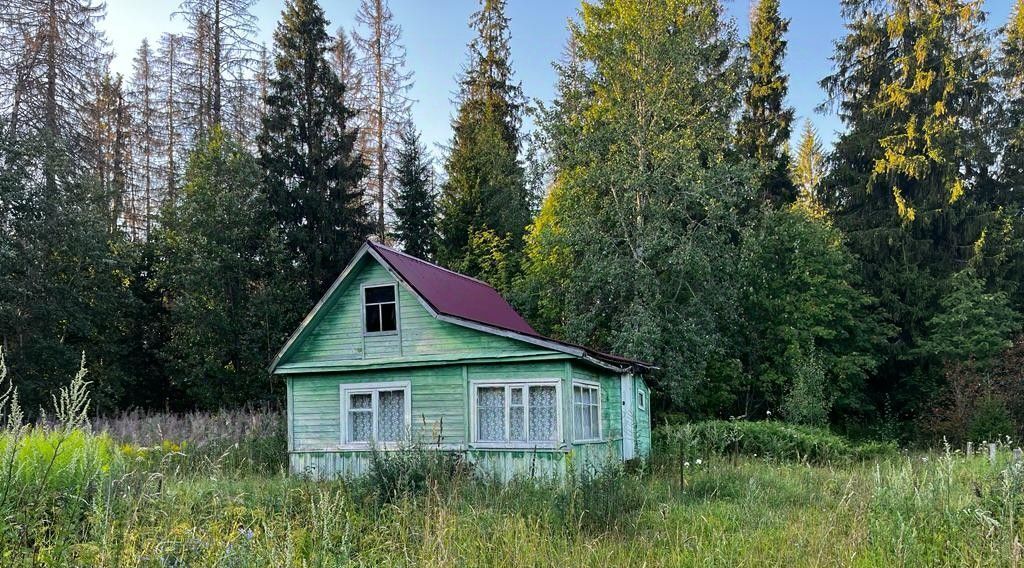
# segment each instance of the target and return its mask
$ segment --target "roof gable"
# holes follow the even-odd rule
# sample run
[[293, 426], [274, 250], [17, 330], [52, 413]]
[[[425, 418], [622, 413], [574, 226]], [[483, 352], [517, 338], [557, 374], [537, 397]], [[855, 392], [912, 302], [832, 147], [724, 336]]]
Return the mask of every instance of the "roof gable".
[[[499, 352], [503, 355], [519, 351], [530, 354], [555, 353], [572, 355], [600, 367], [614, 370], [651, 369], [651, 365], [626, 358], [602, 353], [585, 347], [545, 337], [536, 332], [492, 287], [478, 280], [451, 271], [374, 242], [367, 241], [278, 353], [270, 366], [271, 373], [290, 360], [297, 351], [303, 351], [307, 371], [319, 361], [343, 362], [354, 359], [370, 362], [389, 349], [388, 344], [394, 337], [369, 337], [362, 334], [360, 287], [355, 285], [356, 294], [351, 293], [351, 285], [372, 259], [379, 273], [372, 281], [381, 282], [383, 273], [399, 285], [400, 334], [397, 340], [397, 352], [403, 357], [422, 355], [414, 346], [406, 352], [406, 331], [401, 321], [408, 318], [407, 307], [421, 307], [428, 320], [436, 320], [433, 332], [450, 337], [450, 352]], [[348, 337], [363, 343], [356, 353], [336, 345], [314, 345], [307, 349], [302, 346], [312, 337]], [[323, 332], [316, 329], [326, 320], [334, 320], [332, 328]], [[481, 345], [481, 336], [491, 336], [496, 345]], [[453, 327], [465, 328], [460, 335]]]

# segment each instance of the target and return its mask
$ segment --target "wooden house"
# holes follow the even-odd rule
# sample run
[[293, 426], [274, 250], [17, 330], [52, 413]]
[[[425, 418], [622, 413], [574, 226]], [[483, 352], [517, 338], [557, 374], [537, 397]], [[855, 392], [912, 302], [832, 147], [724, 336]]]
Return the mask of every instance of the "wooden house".
[[490, 285], [368, 240], [273, 360], [271, 372], [285, 377], [287, 385], [287, 436], [291, 472], [321, 478], [364, 474], [369, 466], [372, 448], [387, 451], [415, 444], [438, 450], [463, 452], [478, 470], [506, 478], [516, 475], [561, 475], [570, 461], [577, 470], [647, 455], [650, 451], [650, 391], [642, 376], [652, 365], [539, 335]]

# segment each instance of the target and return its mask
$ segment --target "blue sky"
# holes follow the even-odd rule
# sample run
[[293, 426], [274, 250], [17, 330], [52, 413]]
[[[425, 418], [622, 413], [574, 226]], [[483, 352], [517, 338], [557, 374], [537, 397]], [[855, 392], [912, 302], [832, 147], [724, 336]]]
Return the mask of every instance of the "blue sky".
[[[436, 151], [449, 140], [455, 80], [465, 60], [465, 46], [472, 36], [466, 22], [478, 5], [477, 0], [389, 0], [397, 22], [402, 27], [409, 67], [415, 74], [413, 117], [425, 140]], [[829, 72], [832, 42], [844, 33], [838, 0], [782, 0], [783, 15], [791, 19], [786, 67], [790, 75], [789, 103], [796, 109], [795, 137], [804, 118], [810, 118], [826, 141], [830, 142], [842, 125], [834, 115], [817, 113], [815, 109], [825, 98], [817, 82]], [[566, 21], [575, 17], [580, 4], [579, 0], [508, 0], [508, 14], [511, 20], [513, 65], [527, 97], [548, 101], [553, 97], [556, 77], [551, 63], [560, 58], [567, 38]], [[181, 18], [171, 18], [179, 0], [107, 0], [108, 17], [100, 26], [105, 30], [115, 52], [114, 70], [127, 76], [131, 69], [131, 59], [143, 37], [155, 41], [163, 31], [180, 31], [183, 26]], [[321, 0], [333, 30], [340, 25], [350, 30], [359, 0]], [[261, 28], [260, 39], [269, 45], [284, 0], [259, 0], [255, 10]], [[750, 0], [726, 0], [726, 5], [742, 36], [746, 35]], [[990, 13], [989, 25], [1001, 26], [1008, 17], [1011, 0], [986, 0], [985, 7]]]

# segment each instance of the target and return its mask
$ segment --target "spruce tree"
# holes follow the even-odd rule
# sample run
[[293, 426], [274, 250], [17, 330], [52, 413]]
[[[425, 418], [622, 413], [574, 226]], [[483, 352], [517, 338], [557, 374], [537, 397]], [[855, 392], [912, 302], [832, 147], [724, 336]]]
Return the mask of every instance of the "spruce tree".
[[460, 81], [459, 106], [453, 125], [454, 135], [445, 167], [446, 179], [441, 192], [438, 260], [443, 264], [476, 276], [494, 270], [499, 260], [517, 256], [522, 247], [522, 238], [530, 219], [529, 202], [525, 187], [524, 172], [519, 156], [523, 107], [521, 87], [514, 82], [510, 59], [509, 32], [504, 0], [483, 0], [482, 8], [472, 16], [471, 25], [477, 36], [469, 43], [470, 61]]
[[801, 137], [792, 166], [791, 179], [797, 191], [798, 200], [816, 209], [820, 203], [818, 193], [825, 171], [825, 158], [821, 142], [810, 120], [805, 120]]
[[758, 184], [765, 201], [778, 204], [792, 201], [797, 194], [789, 175], [789, 159], [787, 151], [794, 113], [793, 109], [786, 106], [785, 100], [788, 90], [788, 77], [783, 68], [787, 45], [785, 37], [790, 21], [780, 16], [780, 0], [757, 0], [752, 12], [750, 37], [748, 43], [750, 64], [747, 90], [744, 94], [744, 106], [737, 128], [737, 146], [742, 154], [754, 160], [763, 172]]
[[333, 43], [326, 30], [328, 23], [321, 8], [315, 0], [289, 0], [275, 34], [275, 75], [271, 80], [258, 144], [265, 185], [273, 212], [290, 251], [299, 262], [310, 300], [315, 300], [323, 294], [371, 230], [363, 196], [357, 188], [366, 170], [361, 157], [353, 148], [357, 134], [347, 126], [353, 112], [343, 104], [345, 88], [325, 58]]
[[821, 196], [834, 214], [838, 226], [847, 233], [852, 251], [862, 259], [863, 279], [899, 331], [874, 386], [879, 397], [890, 396], [898, 411], [913, 412], [930, 393], [937, 374], [911, 353], [928, 334], [925, 324], [938, 307], [938, 294], [947, 287], [952, 274], [974, 258], [992, 219], [993, 207], [986, 199], [986, 166], [992, 159], [982, 118], [993, 103], [989, 36], [980, 4], [965, 0], [944, 0], [926, 3], [907, 0], [880, 3], [869, 0], [851, 0], [843, 4], [848, 33], [837, 42], [833, 60], [836, 71], [821, 82], [846, 126], [835, 147]]
[[395, 228], [393, 236], [402, 246], [404, 251], [419, 258], [433, 259], [436, 236], [436, 207], [432, 184], [432, 167], [415, 127], [409, 122], [402, 131], [395, 169], [396, 183], [397, 189], [394, 208], [395, 218]]

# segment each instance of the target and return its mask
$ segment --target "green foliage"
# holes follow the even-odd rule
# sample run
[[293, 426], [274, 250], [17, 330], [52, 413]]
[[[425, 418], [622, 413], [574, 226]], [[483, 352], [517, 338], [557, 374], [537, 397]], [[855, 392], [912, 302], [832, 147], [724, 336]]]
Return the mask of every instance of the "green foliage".
[[951, 276], [949, 290], [940, 300], [940, 309], [927, 322], [928, 336], [919, 343], [918, 351], [925, 356], [934, 357], [944, 362], [976, 360], [984, 364], [1012, 345], [1011, 336], [1020, 327], [1020, 315], [1011, 307], [1007, 295], [1002, 292], [986, 293], [984, 281], [978, 277], [973, 269], [967, 268]]
[[[509, 32], [504, 0], [485, 0], [480, 10], [473, 15], [470, 23], [477, 35], [469, 45], [470, 61], [460, 81], [459, 108], [453, 122], [454, 137], [445, 165], [446, 179], [441, 189], [438, 258], [442, 264], [452, 267], [461, 266], [472, 276], [490, 277], [476, 270], [494, 265], [479, 265], [479, 254], [473, 250], [474, 234], [491, 232], [500, 240], [508, 240], [516, 257], [521, 250], [524, 231], [531, 218], [524, 171], [519, 156], [523, 107], [521, 87], [514, 83], [510, 60]], [[499, 281], [509, 281], [517, 271], [518, 263], [512, 263], [499, 277]]]
[[792, 165], [791, 177], [797, 191], [797, 198], [807, 209], [817, 211], [821, 210], [820, 197], [820, 188], [825, 172], [825, 154], [819, 137], [810, 120], [805, 120], [801, 137]]
[[877, 364], [880, 346], [889, 331], [874, 312], [874, 301], [857, 287], [858, 276], [854, 259], [846, 247], [842, 235], [826, 218], [816, 216], [800, 204], [787, 209], [769, 211], [741, 236], [739, 274], [744, 286], [742, 297], [742, 339], [736, 344], [749, 381], [738, 388], [733, 396], [745, 398], [744, 407], [732, 409], [735, 415], [785, 407], [794, 421], [819, 423], [819, 414], [823, 409], [827, 416], [833, 400], [841, 416], [852, 416], [870, 409], [864, 395], [866, 380]]
[[949, 286], [951, 276], [971, 262], [987, 271], [1007, 262], [1008, 250], [997, 245], [994, 238], [1004, 225], [992, 200], [990, 166], [994, 161], [985, 117], [994, 104], [990, 38], [981, 4], [964, 0], [945, 0], [924, 4], [907, 0], [880, 3], [869, 0], [853, 0], [843, 3], [848, 33], [837, 42], [833, 58], [835, 72], [821, 82], [846, 126], [835, 146], [822, 194], [839, 227], [847, 235], [852, 252], [862, 260], [862, 281], [897, 329], [873, 387], [877, 401], [890, 395], [898, 414], [917, 413], [936, 385], [935, 371], [917, 349], [929, 334], [926, 324], [937, 313], [939, 294]]
[[885, 443], [872, 443], [856, 445], [826, 429], [788, 424], [772, 421], [713, 420], [690, 423], [668, 424], [656, 428], [654, 434], [655, 454], [668, 458], [694, 462], [698, 459], [705, 460], [712, 456], [740, 455], [780, 460], [794, 460], [815, 463], [838, 463], [896, 455], [896, 446]]
[[788, 147], [794, 113], [793, 109], [784, 105], [788, 90], [788, 75], [782, 70], [788, 44], [784, 37], [788, 30], [789, 20], [780, 16], [780, 0], [758, 0], [752, 9], [750, 36], [748, 42], [750, 64], [742, 114], [737, 124], [736, 144], [741, 153], [754, 160], [765, 169], [758, 182], [761, 193], [765, 200], [776, 204], [792, 202], [796, 196], [794, 185], [788, 174], [790, 166]]
[[395, 172], [397, 191], [393, 207], [395, 215], [395, 228], [393, 237], [401, 243], [404, 251], [415, 257], [429, 260], [433, 258], [437, 237], [437, 209], [433, 189], [432, 168], [425, 149], [420, 142], [419, 134], [411, 124], [407, 124], [400, 134], [401, 145], [398, 151]]
[[735, 247], [739, 211], [747, 209], [754, 196], [744, 185], [750, 173], [727, 160], [726, 149], [731, 141], [730, 118], [737, 109], [742, 69], [734, 30], [721, 20], [718, 2], [695, 2], [610, 0], [583, 6], [580, 24], [571, 24], [570, 60], [560, 68], [559, 96], [543, 121], [551, 142], [556, 184], [530, 236], [524, 291], [550, 283], [550, 298], [533, 303], [545, 321], [569, 340], [658, 363], [663, 369], [661, 387], [675, 405], [699, 413], [718, 407], [719, 385], [707, 383], [723, 368], [735, 374], [736, 362], [725, 354], [727, 319], [736, 312]]
[[997, 440], [1009, 436], [1015, 435], [1018, 431], [1012, 420], [1004, 402], [996, 396], [988, 395], [977, 401], [969, 423], [967, 433], [970, 440]]
[[397, 451], [384, 451], [374, 450], [371, 455], [370, 469], [366, 477], [365, 482], [381, 504], [386, 504], [405, 498], [421, 495], [428, 491], [442, 490], [447, 493], [452, 491], [459, 483], [470, 481], [472, 467], [463, 454], [456, 452], [441, 451], [417, 446], [401, 449]]
[[288, 0], [274, 35], [275, 73], [269, 84], [261, 130], [257, 140], [262, 176], [275, 222], [282, 232], [289, 256], [295, 260], [296, 272], [305, 283], [309, 301], [314, 302], [321, 297], [372, 229], [359, 183], [366, 174], [366, 167], [355, 147], [357, 133], [349, 123], [355, 112], [345, 105], [346, 85], [342, 84], [325, 57], [333, 42], [326, 29], [328, 22], [316, 0]]
[[7, 350], [7, 364], [20, 378], [20, 393], [25, 407], [31, 413], [49, 403], [48, 393], [77, 369], [82, 352], [87, 350], [94, 363], [90, 370], [101, 386], [95, 401], [98, 408], [107, 409], [124, 403], [135, 371], [129, 358], [136, 350], [145, 348], [131, 331], [139, 305], [132, 291], [136, 250], [111, 217], [110, 208], [112, 197], [100, 183], [71, 162], [65, 144], [44, 135], [16, 137], [0, 130], [0, 340]]
[[219, 128], [214, 128], [210, 137], [191, 154], [180, 201], [165, 208], [154, 241], [160, 249], [159, 260], [154, 269], [154, 285], [163, 292], [167, 308], [167, 340], [161, 354], [175, 385], [199, 407], [210, 408], [279, 398], [282, 394], [279, 385], [274, 385], [264, 367], [295, 324], [303, 304], [296, 290], [280, 239], [260, 187], [252, 181], [259, 178], [259, 168], [252, 155], [225, 136]]

